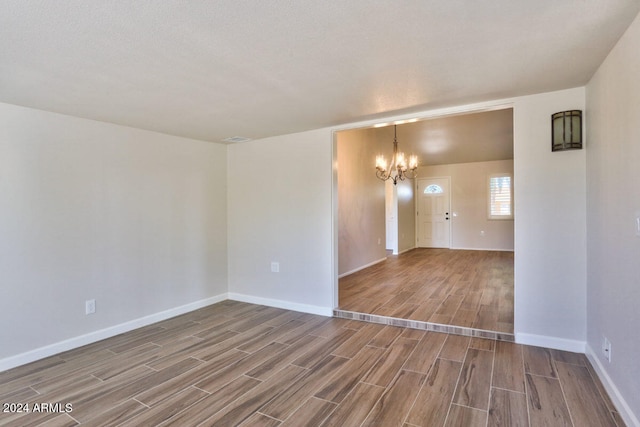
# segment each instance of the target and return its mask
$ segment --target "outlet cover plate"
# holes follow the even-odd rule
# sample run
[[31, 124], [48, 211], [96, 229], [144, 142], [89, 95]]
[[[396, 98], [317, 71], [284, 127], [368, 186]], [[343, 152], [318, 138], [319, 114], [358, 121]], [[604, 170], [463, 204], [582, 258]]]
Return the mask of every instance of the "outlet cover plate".
[[279, 271], [279, 262], [271, 262], [271, 272], [278, 273]]
[[92, 300], [87, 300], [85, 303], [85, 314], [87, 315], [96, 313], [95, 312], [96, 306], [95, 299], [90, 299]]

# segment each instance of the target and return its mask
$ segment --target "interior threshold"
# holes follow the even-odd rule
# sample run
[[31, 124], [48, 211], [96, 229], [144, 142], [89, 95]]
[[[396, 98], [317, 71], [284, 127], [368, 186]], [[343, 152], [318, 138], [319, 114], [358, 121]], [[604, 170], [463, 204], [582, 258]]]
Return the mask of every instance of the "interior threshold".
[[508, 333], [484, 330], [480, 329], [448, 325], [422, 321], [404, 319], [378, 315], [335, 309], [333, 312], [334, 317], [368, 322], [415, 329], [444, 333], [504, 341], [515, 342], [515, 335]]

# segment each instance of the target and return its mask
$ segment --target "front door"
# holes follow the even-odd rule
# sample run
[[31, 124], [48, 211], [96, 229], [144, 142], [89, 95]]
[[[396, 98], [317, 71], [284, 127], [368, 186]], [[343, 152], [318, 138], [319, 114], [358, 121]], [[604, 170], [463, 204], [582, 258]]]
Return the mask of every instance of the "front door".
[[418, 179], [417, 188], [418, 203], [417, 204], [417, 247], [425, 247], [450, 248], [450, 177], [443, 178], [424, 178]]

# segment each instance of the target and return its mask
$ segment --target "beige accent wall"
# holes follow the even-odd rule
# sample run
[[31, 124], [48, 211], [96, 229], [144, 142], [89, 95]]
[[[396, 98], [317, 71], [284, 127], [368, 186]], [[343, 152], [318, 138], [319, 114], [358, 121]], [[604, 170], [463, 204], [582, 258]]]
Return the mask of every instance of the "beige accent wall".
[[337, 133], [338, 211], [339, 222], [338, 239], [338, 274], [341, 275], [386, 258], [385, 205], [385, 184], [375, 177], [375, 154], [384, 153], [388, 156], [389, 146], [384, 147], [375, 138], [376, 133], [374, 129], [360, 129]]
[[513, 177], [513, 160], [501, 160], [497, 161], [442, 165], [419, 167], [418, 172], [418, 178], [451, 176], [451, 249], [473, 249], [514, 250], [514, 220], [489, 220], [487, 216], [488, 206], [488, 183], [489, 175], [496, 173], [510, 173]]

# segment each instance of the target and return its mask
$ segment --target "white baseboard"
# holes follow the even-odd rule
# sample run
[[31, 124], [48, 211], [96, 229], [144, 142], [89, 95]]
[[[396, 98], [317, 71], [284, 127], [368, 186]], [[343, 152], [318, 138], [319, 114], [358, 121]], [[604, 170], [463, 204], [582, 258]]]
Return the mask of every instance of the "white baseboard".
[[295, 311], [313, 314], [330, 317], [333, 316], [333, 309], [330, 307], [326, 307], [304, 304], [295, 303], [288, 301], [271, 299], [236, 293], [229, 293], [228, 298], [232, 300], [249, 303], [285, 309]]
[[354, 269], [339, 275], [338, 278], [341, 278], [349, 275], [369, 267], [384, 261], [388, 258], [384, 258], [380, 259]]
[[409, 248], [399, 252], [398, 255], [408, 252], [414, 249], [416, 249], [415, 245], [414, 247]]
[[215, 303], [229, 299], [226, 293], [153, 314], [129, 321], [52, 344], [0, 360], [0, 372], [76, 348], [145, 326], [202, 308]]
[[590, 345], [587, 342], [586, 347], [586, 355], [596, 372], [599, 378], [610, 397], [618, 412], [626, 424], [631, 427], [640, 427], [640, 420], [633, 412], [631, 408], [626, 401], [607, 373], [605, 368]]
[[493, 248], [474, 248], [456, 247], [452, 247], [449, 249], [456, 250], [466, 250], [487, 251], [499, 251], [510, 252], [514, 252], [514, 248], [509, 249]]
[[544, 336], [524, 333], [516, 333], [516, 343], [540, 347], [542, 347], [579, 353], [585, 353], [586, 343], [583, 341], [573, 340], [555, 337]]

